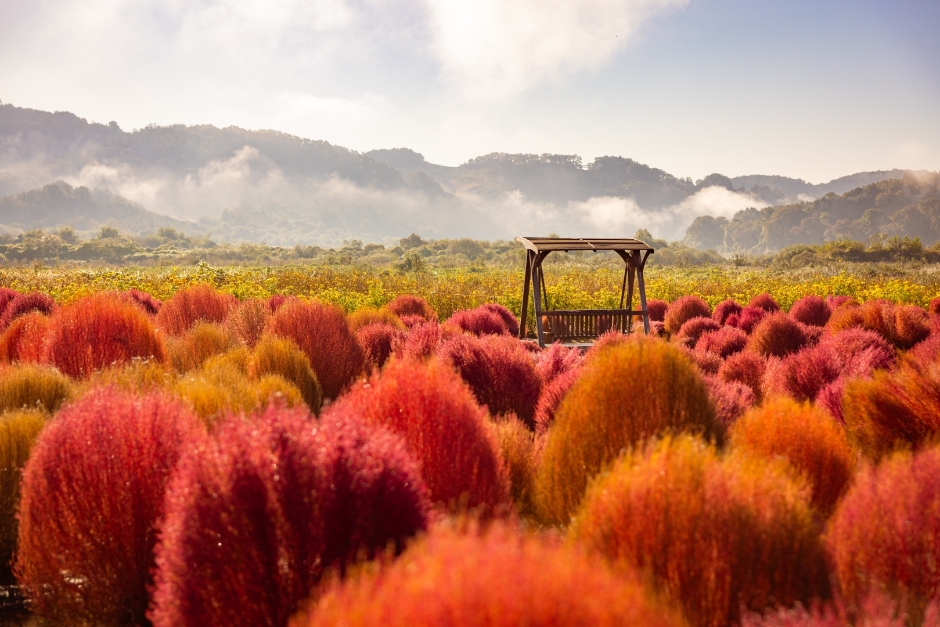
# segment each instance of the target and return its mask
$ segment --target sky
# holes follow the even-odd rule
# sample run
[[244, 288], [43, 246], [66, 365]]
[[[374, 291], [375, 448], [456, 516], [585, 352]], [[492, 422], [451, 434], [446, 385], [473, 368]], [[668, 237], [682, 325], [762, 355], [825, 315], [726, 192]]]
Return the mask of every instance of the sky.
[[0, 101], [22, 107], [70, 111], [93, 122], [116, 121], [124, 130], [175, 123], [274, 129], [359, 150], [408, 146], [435, 163], [455, 165], [489, 152], [581, 154], [586, 163], [603, 154], [629, 157], [679, 176], [777, 174], [819, 183], [854, 172], [898, 168], [940, 170], [940, 1], [927, 0], [283, 0], [0, 0]]

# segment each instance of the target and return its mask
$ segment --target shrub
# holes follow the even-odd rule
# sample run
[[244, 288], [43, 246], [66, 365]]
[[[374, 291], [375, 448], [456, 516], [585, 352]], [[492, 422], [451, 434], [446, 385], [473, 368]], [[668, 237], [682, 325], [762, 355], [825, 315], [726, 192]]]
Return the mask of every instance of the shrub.
[[15, 290], [0, 285], [0, 317], [1, 319], [8, 303], [20, 293]]
[[284, 625], [328, 568], [342, 568], [359, 557], [371, 558], [392, 543], [400, 550], [407, 539], [427, 527], [428, 501], [416, 466], [398, 437], [354, 419], [311, 421], [308, 412], [271, 405], [262, 413], [247, 420], [236, 417], [227, 418], [210, 444], [185, 456], [166, 493], [167, 510], [157, 551], [157, 575], [151, 619], [155, 626], [252, 625]]
[[671, 303], [666, 311], [664, 319], [664, 327], [667, 333], [671, 335], [677, 333], [685, 322], [693, 318], [701, 316], [710, 317], [712, 312], [709, 306], [701, 297], [693, 295], [683, 296]]
[[581, 375], [562, 402], [556, 413], [554, 425], [549, 432], [537, 481], [536, 495], [540, 516], [553, 524], [567, 524], [579, 502], [590, 479], [613, 462], [623, 449], [639, 444], [646, 439], [668, 433], [689, 431], [720, 440], [723, 432], [703, 381], [694, 366], [679, 348], [659, 340], [635, 339], [623, 345], [607, 349], [585, 365]]
[[647, 302], [647, 312], [651, 322], [663, 322], [669, 305], [666, 301], [657, 299], [649, 299]]
[[829, 584], [825, 556], [802, 485], [792, 482], [777, 464], [740, 456], [722, 459], [713, 448], [693, 438], [668, 438], [624, 457], [609, 473], [591, 486], [572, 528], [571, 536], [613, 561], [648, 573], [656, 584], [671, 597], [681, 602], [690, 621], [695, 627], [716, 627], [737, 623], [741, 609], [762, 610], [772, 603], [786, 604], [829, 596]]
[[406, 327], [396, 315], [386, 308], [379, 309], [368, 307], [364, 307], [358, 309], [349, 315], [346, 322], [354, 333], [361, 328], [373, 324], [383, 324], [403, 331]]
[[897, 372], [878, 371], [870, 380], [850, 380], [846, 382], [842, 405], [843, 415], [847, 428], [861, 451], [872, 459], [878, 459], [898, 447], [918, 447], [935, 438], [940, 428], [940, 378], [936, 369], [923, 366], [910, 358], [902, 360]]
[[268, 324], [268, 330], [276, 335], [292, 340], [305, 354], [320, 384], [325, 399], [335, 399], [363, 370], [365, 362], [362, 348], [346, 324], [343, 310], [334, 306], [317, 302], [306, 303], [295, 301], [283, 305], [273, 316]]
[[765, 310], [759, 308], [747, 306], [743, 308], [740, 314], [731, 314], [726, 320], [726, 324], [740, 329], [749, 335], [767, 314]]
[[748, 303], [748, 307], [760, 309], [769, 314], [775, 313], [780, 311], [780, 307], [776, 300], [769, 294], [765, 292], [756, 296]]
[[726, 428], [731, 426], [742, 415], [756, 403], [756, 397], [752, 389], [745, 384], [735, 381], [724, 381], [712, 376], [706, 376], [705, 380], [709, 395], [715, 406], [717, 420]]
[[253, 298], [239, 302], [229, 313], [225, 321], [225, 327], [247, 346], [253, 349], [260, 340], [267, 323], [273, 312], [270, 303], [262, 299]]
[[506, 466], [510, 483], [510, 497], [518, 512], [527, 515], [533, 512], [532, 491], [536, 468], [535, 459], [535, 438], [528, 426], [513, 415], [508, 415], [495, 422], [494, 427], [502, 456]]
[[536, 433], [545, 434], [553, 422], [557, 408], [581, 374], [581, 369], [577, 368], [566, 372], [554, 378], [550, 383], [543, 385], [534, 416], [535, 427]]
[[417, 316], [422, 318], [426, 321], [438, 321], [438, 315], [425, 299], [420, 297], [408, 294], [403, 294], [398, 296], [386, 305], [386, 308], [397, 316]]
[[845, 379], [841, 377], [821, 389], [816, 398], [816, 402], [817, 406], [825, 410], [841, 425], [845, 425], [844, 415], [842, 409], [842, 401], [844, 393]]
[[882, 336], [875, 332], [858, 328], [850, 328], [820, 339], [819, 346], [833, 350], [840, 362], [843, 373], [850, 377], [869, 377], [875, 369], [888, 369], [896, 362], [896, 351]]
[[72, 396], [72, 385], [69, 379], [53, 368], [34, 365], [21, 365], [0, 369], [0, 413], [12, 410], [25, 409], [38, 409], [51, 414], [56, 412], [62, 404]]
[[68, 306], [59, 309], [51, 318], [45, 350], [45, 361], [57, 367], [64, 373], [73, 377], [84, 377], [95, 371], [136, 358], [165, 360], [164, 346], [149, 318], [138, 308], [107, 294], [97, 294], [79, 300]]
[[712, 316], [715, 321], [722, 325], [725, 324], [729, 316], [734, 315], [739, 315], [742, 310], [742, 306], [732, 299], [728, 299], [719, 303], [715, 308]]
[[607, 349], [625, 344], [630, 342], [632, 338], [618, 331], [608, 331], [600, 336], [586, 352], [583, 361], [584, 364], [588, 363], [598, 356], [604, 353]]
[[401, 346], [400, 352], [402, 357], [409, 358], [426, 359], [435, 355], [443, 337], [443, 329], [436, 321], [411, 326]]
[[0, 317], [0, 331], [6, 330], [14, 320], [23, 315], [33, 312], [38, 312], [47, 315], [51, 314], [55, 306], [54, 301], [47, 295], [37, 292], [33, 292], [28, 294], [17, 294], [9, 300]]
[[442, 343], [437, 352], [443, 361], [453, 367], [467, 383], [480, 404], [485, 405], [493, 416], [513, 413], [534, 430], [534, 415], [542, 385], [534, 361], [518, 339], [506, 336], [490, 336], [476, 337], [465, 335], [457, 335]]
[[763, 396], [762, 382], [766, 369], [767, 360], [760, 355], [747, 351], [743, 351], [729, 356], [722, 364], [718, 371], [717, 376], [720, 380], [728, 382], [736, 381], [747, 385], [754, 393], [759, 401]]
[[536, 355], [536, 366], [544, 386], [548, 385], [557, 377], [572, 370], [579, 368], [582, 362], [582, 355], [580, 349], [565, 347], [560, 342], [555, 342]]
[[520, 330], [519, 320], [509, 309], [504, 306], [497, 303], [486, 303], [479, 307], [480, 310], [487, 311], [494, 313], [502, 320], [509, 334], [517, 338]]
[[199, 322], [216, 323], [223, 323], [231, 310], [236, 306], [237, 300], [232, 296], [217, 291], [209, 285], [197, 285], [179, 291], [163, 304], [156, 316], [156, 326], [169, 335], [179, 335], [183, 334]]
[[267, 301], [272, 313], [276, 312], [281, 306], [287, 302], [292, 301], [297, 299], [293, 296], [286, 296], [282, 294], [273, 294]]
[[824, 327], [832, 314], [829, 305], [821, 297], [813, 295], [807, 295], [795, 302], [791, 307], [788, 314], [794, 319], [804, 324], [814, 326]]
[[24, 472], [19, 519], [19, 549], [14, 572], [30, 600], [30, 610], [52, 624], [143, 624], [148, 603], [157, 522], [162, 516], [165, 484], [184, 448], [199, 448], [204, 439], [196, 418], [180, 403], [158, 394], [137, 397], [108, 388], [91, 391], [65, 408], [44, 428]]
[[4, 413], [0, 418], [0, 584], [7, 585], [15, 583], [11, 568], [11, 563], [16, 547], [18, 527], [16, 513], [19, 502], [20, 485], [22, 470], [28, 460], [33, 444], [46, 422], [45, 416], [40, 412], [25, 410]]
[[789, 354], [797, 352], [809, 342], [803, 324], [789, 318], [785, 313], [779, 312], [766, 316], [753, 330], [748, 341], [748, 349], [765, 356], [784, 357]]
[[833, 333], [856, 327], [876, 332], [889, 342], [902, 349], [909, 349], [917, 343], [927, 338], [931, 331], [931, 322], [926, 312], [919, 307], [907, 305], [898, 306], [886, 301], [869, 301], [860, 306], [844, 306], [834, 311], [827, 325], [827, 329]]
[[171, 372], [166, 364], [149, 360], [133, 360], [123, 365], [94, 373], [83, 383], [86, 389], [109, 386], [118, 388], [126, 392], [145, 393], [157, 390], [170, 391], [176, 381], [175, 373]]
[[154, 298], [148, 293], [135, 289], [131, 289], [119, 293], [122, 298], [137, 306], [146, 314], [151, 317], [155, 317], [162, 305], [162, 301]]
[[682, 345], [682, 349], [696, 365], [703, 374], [708, 375], [712, 375], [716, 374], [722, 362], [721, 357], [715, 353], [691, 349]]
[[722, 328], [721, 325], [710, 317], [696, 317], [686, 321], [675, 335], [675, 339], [677, 343], [693, 348], [695, 347], [699, 339], [703, 334], [716, 331]]
[[852, 480], [856, 465], [856, 455], [850, 446], [843, 428], [821, 409], [783, 397], [770, 398], [760, 407], [751, 410], [735, 423], [729, 434], [732, 449], [757, 455], [767, 459], [784, 458], [805, 477], [812, 491], [812, 502], [824, 517], [828, 517]]
[[848, 600], [854, 601], [871, 591], [882, 590], [907, 603], [908, 612], [922, 615], [924, 604], [940, 592], [940, 518], [936, 515], [940, 507], [940, 449], [933, 448], [916, 454], [904, 453], [898, 454], [877, 467], [863, 468], [831, 519], [826, 534], [841, 589]]
[[322, 404], [322, 391], [317, 378], [303, 352], [292, 341], [268, 335], [262, 338], [251, 355], [250, 370], [253, 377], [258, 378], [271, 374], [278, 375], [295, 385], [300, 392], [304, 402], [313, 413], [318, 414]]
[[479, 336], [484, 335], [511, 335], [505, 321], [496, 313], [480, 308], [456, 311], [445, 323], [467, 333]]
[[927, 313], [921, 308], [914, 305], [897, 305], [895, 309], [895, 329], [897, 337], [897, 347], [904, 349], [909, 349], [929, 336], [931, 332], [931, 324]]
[[42, 363], [45, 351], [45, 342], [49, 327], [49, 316], [38, 312], [30, 312], [19, 317], [10, 324], [0, 337], [0, 361], [8, 363], [22, 362], [33, 363]]
[[696, 350], [703, 352], [714, 353], [723, 359], [733, 354], [741, 351], [745, 348], [747, 341], [747, 335], [741, 330], [730, 326], [726, 326], [716, 330], [702, 334], [696, 344]]
[[843, 375], [843, 369], [835, 352], [829, 346], [819, 346], [803, 349], [784, 358], [774, 373], [775, 380], [770, 383], [770, 389], [786, 394], [799, 401], [814, 401], [822, 389]]
[[167, 339], [166, 350], [168, 361], [177, 372], [184, 373], [199, 368], [209, 358], [226, 352], [232, 349], [236, 343], [236, 338], [225, 328], [217, 324], [200, 322], [180, 337], [171, 337]]
[[607, 627], [637, 624], [652, 627], [681, 626], [683, 622], [676, 613], [650, 598], [634, 575], [614, 572], [603, 561], [589, 558], [576, 549], [539, 536], [524, 536], [502, 524], [497, 524], [484, 531], [473, 528], [465, 532], [448, 528], [435, 529], [425, 540], [408, 549], [398, 560], [381, 568], [364, 571], [344, 583], [335, 582], [324, 590], [322, 597], [291, 621], [291, 627], [318, 627], [332, 625], [363, 627], [382, 624], [391, 627], [426, 627], [447, 625], [455, 627], [529, 625], [533, 626], [572, 625]]
[[920, 627], [940, 627], [940, 608], [935, 600], [928, 607], [924, 621], [921, 623], [899, 608], [897, 603], [884, 593], [872, 593], [856, 604], [846, 602], [839, 597], [832, 603], [814, 603], [807, 609], [800, 605], [792, 608], [779, 608], [767, 611], [764, 615], [750, 614], [742, 617], [741, 627], [845, 627], [849, 625], [860, 627], [907, 627], [911, 625], [920, 625]]
[[406, 335], [402, 330], [384, 323], [373, 323], [359, 328], [356, 332], [357, 339], [363, 349], [366, 361], [374, 368], [381, 368], [396, 349], [404, 343]]
[[404, 359], [390, 361], [380, 373], [373, 374], [367, 383], [358, 384], [329, 408], [326, 415], [354, 418], [362, 417], [374, 423], [385, 425], [405, 438], [412, 453], [419, 462], [433, 502], [455, 510], [463, 507], [496, 509], [508, 501], [509, 480], [495, 437], [486, 426], [486, 411], [477, 404], [468, 386], [450, 368], [436, 360], [426, 362]]
[[[935, 333], [911, 348], [908, 354], [922, 363], [927, 365], [936, 360], [940, 353], [940, 334]], [[2, 339], [0, 339], [0, 346], [2, 346]]]
[[928, 312], [931, 316], [935, 316], [940, 315], [940, 297], [934, 297], [929, 303], [928, 308]]

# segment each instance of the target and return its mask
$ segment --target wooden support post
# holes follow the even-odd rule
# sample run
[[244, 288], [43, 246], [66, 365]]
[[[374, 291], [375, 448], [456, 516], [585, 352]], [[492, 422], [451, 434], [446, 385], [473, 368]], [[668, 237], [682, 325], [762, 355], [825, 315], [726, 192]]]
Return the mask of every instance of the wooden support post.
[[527, 332], [527, 324], [528, 302], [530, 286], [532, 260], [535, 253], [531, 251], [527, 250], [526, 263], [522, 300], [520, 324], [519, 339], [525, 339]]
[[533, 265], [531, 270], [533, 285], [533, 301], [538, 343], [541, 348], [545, 347], [541, 310], [540, 268], [543, 257], [540, 252], [533, 261]]
[[627, 258], [628, 287], [626, 308], [628, 311], [627, 320], [628, 332], [632, 332], [632, 326], [634, 291], [636, 268], [636, 252], [632, 252]]
[[[650, 335], [650, 323], [648, 310], [645, 291], [645, 285], [643, 271], [650, 252], [646, 252], [639, 264], [637, 268], [639, 290], [642, 315], [644, 326], [645, 334]], [[637, 258], [641, 255], [637, 250]]]

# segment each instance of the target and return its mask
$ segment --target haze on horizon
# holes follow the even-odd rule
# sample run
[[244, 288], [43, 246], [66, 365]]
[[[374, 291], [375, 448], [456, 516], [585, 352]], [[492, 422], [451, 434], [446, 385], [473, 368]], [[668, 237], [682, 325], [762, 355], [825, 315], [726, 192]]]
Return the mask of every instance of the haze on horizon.
[[241, 0], [106, 0], [91, 4], [74, 0], [49, 0], [39, 3], [0, 0], [0, 100], [22, 107], [69, 111], [98, 122], [116, 121], [125, 129], [178, 123], [274, 129], [359, 150], [403, 146], [422, 152], [429, 162], [453, 166], [489, 152], [580, 154], [586, 163], [601, 155], [623, 155], [693, 180], [717, 171], [727, 175], [778, 174], [820, 183], [852, 172], [895, 168], [940, 170], [940, 4], [930, 0], [794, 2], [725, 0], [481, 0], [472, 3], [441, 0], [284, 0], [275, 4]]

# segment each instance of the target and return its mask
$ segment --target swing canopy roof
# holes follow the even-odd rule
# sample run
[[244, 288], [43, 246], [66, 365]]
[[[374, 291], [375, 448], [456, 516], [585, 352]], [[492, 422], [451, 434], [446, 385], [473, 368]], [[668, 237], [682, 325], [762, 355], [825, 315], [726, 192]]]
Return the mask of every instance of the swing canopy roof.
[[519, 242], [527, 249], [537, 253], [542, 252], [582, 250], [591, 251], [640, 251], [644, 250], [653, 251], [652, 247], [640, 240], [625, 238], [559, 238], [537, 237], [516, 237], [515, 240]]

